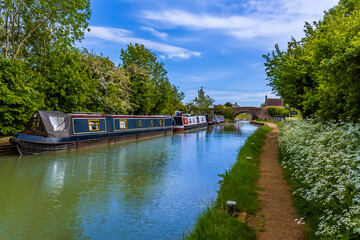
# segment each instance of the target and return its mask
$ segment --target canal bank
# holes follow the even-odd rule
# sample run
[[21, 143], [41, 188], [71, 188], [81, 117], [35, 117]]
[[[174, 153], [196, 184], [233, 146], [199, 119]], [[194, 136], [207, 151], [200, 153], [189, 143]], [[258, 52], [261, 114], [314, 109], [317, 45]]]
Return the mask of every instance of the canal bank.
[[[277, 139], [278, 129], [275, 124], [267, 123], [262, 123], [263, 127], [255, 132], [247, 141], [239, 153], [238, 159], [230, 171], [226, 171], [222, 176], [223, 178], [216, 202], [212, 206], [207, 208], [198, 218], [197, 223], [194, 228], [185, 238], [190, 239], [256, 239], [260, 240], [277, 239], [288, 239], [301, 240], [305, 239], [302, 228], [294, 220], [297, 218], [291, 197], [290, 188], [283, 176], [283, 171], [279, 163], [279, 153], [277, 147]], [[235, 201], [234, 213], [229, 214], [229, 208], [225, 202], [229, 200]]]

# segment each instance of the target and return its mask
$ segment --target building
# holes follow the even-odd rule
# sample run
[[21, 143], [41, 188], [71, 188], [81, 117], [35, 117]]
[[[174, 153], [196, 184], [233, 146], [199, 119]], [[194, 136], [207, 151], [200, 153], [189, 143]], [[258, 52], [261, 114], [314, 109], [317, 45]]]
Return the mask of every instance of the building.
[[284, 108], [283, 100], [280, 98], [267, 98], [267, 94], [265, 97], [265, 108], [273, 107], [277, 107]]

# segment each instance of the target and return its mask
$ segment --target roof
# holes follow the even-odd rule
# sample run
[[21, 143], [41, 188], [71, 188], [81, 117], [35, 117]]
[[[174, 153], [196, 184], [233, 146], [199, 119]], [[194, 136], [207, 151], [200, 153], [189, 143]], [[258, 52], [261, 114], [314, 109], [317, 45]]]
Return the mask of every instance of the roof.
[[266, 98], [265, 101], [265, 106], [283, 106], [283, 100], [280, 98]]

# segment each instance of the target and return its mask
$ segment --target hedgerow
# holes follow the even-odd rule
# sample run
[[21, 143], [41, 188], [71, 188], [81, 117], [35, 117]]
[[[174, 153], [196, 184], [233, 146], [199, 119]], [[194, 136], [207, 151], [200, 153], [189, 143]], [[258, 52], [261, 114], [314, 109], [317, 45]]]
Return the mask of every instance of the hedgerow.
[[321, 123], [310, 120], [300, 120], [296, 121], [290, 121], [281, 125], [278, 144], [281, 152], [281, 163], [294, 189], [293, 193], [299, 212], [306, 220], [307, 229], [309, 230], [308, 237], [318, 239], [360, 239], [360, 143], [359, 139], [360, 133], [360, 124], [342, 123]]

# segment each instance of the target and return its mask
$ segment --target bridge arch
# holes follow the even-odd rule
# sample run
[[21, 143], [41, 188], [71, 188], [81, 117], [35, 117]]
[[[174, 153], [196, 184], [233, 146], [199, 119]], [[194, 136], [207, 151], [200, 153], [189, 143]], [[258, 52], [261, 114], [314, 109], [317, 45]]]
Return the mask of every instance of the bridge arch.
[[269, 116], [266, 110], [261, 108], [255, 107], [247, 107], [233, 106], [232, 108], [236, 116], [242, 113], [248, 113], [252, 115], [253, 119], [268, 119], [269, 117]]

